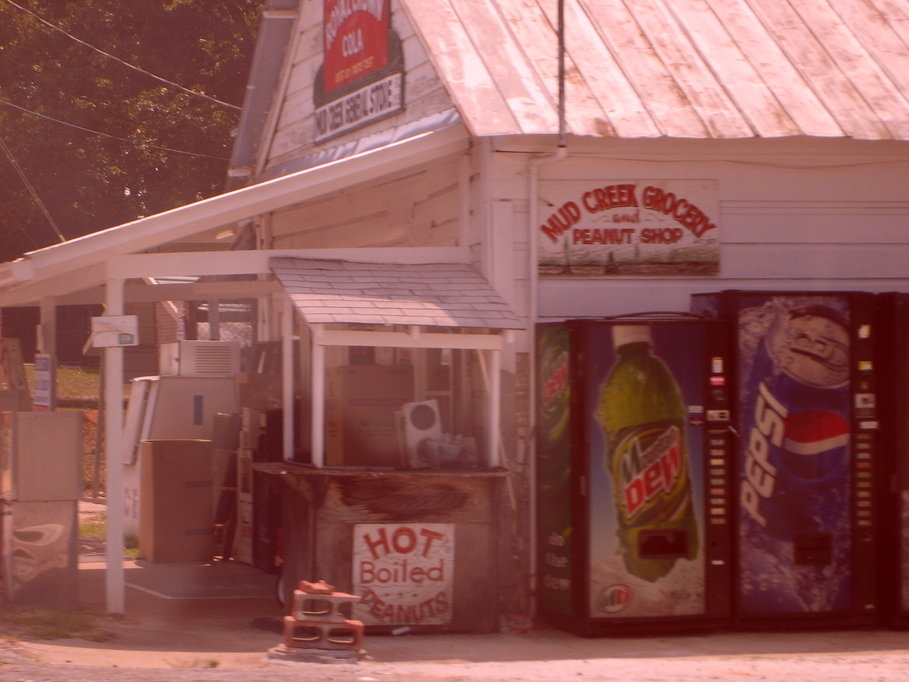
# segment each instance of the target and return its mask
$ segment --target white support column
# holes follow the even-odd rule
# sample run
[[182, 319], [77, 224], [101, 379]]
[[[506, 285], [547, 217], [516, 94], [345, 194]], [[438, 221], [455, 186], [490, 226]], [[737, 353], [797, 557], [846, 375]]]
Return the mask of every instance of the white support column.
[[325, 367], [325, 348], [322, 342], [323, 325], [311, 325], [312, 333], [312, 340], [311, 429], [311, 450], [312, 464], [317, 468], [323, 467], [325, 457], [324, 429]]
[[37, 342], [38, 347], [41, 353], [51, 355], [55, 360], [57, 355], [56, 340], [56, 301], [54, 297], [43, 297], [40, 302], [40, 332]]
[[[106, 604], [108, 613], [121, 614], [125, 612], [125, 588], [123, 558], [124, 551], [123, 522], [124, 493], [123, 486], [123, 347], [109, 347], [104, 349], [104, 379], [103, 394], [105, 414], [104, 428], [105, 440], [107, 529], [106, 544]], [[122, 315], [124, 306], [124, 279], [107, 279], [105, 315]]]
[[285, 295], [282, 313], [282, 367], [283, 443], [283, 459], [289, 461], [293, 459], [294, 449], [294, 427], [295, 413], [294, 399], [295, 378], [294, 374], [295, 361], [293, 351], [293, 338], [295, 307], [289, 296]]
[[501, 350], [490, 350], [489, 355], [489, 372], [490, 376], [489, 397], [490, 402], [489, 409], [489, 434], [488, 441], [489, 467], [497, 467], [502, 465], [500, 454], [500, 426], [501, 404]]

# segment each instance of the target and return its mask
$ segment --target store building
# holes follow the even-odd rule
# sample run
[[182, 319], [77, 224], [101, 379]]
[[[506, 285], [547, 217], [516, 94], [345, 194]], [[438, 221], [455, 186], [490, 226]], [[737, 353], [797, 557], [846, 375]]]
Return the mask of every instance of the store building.
[[[268, 465], [298, 496], [286, 506], [297, 522], [287, 566], [353, 591], [409, 565], [411, 579], [399, 605], [375, 592], [368, 620], [373, 625], [421, 622], [432, 628], [494, 629], [501, 614], [531, 612], [534, 583], [534, 328], [541, 321], [659, 311], [688, 311], [691, 293], [729, 289], [908, 291], [909, 217], [909, 37], [906, 10], [888, 3], [676, 2], [565, 0], [562, 30], [557, 1], [268, 0], [226, 194], [34, 252], [0, 267], [0, 306], [40, 305], [50, 348], [54, 305], [104, 302], [107, 316], [119, 316], [130, 301], [256, 299], [258, 339], [280, 341], [286, 368], [281, 386], [283, 461]], [[419, 402], [441, 421], [431, 452], [396, 444], [395, 411]], [[122, 346], [105, 348], [108, 453], [122, 449]], [[360, 426], [349, 434], [331, 420], [361, 400]], [[122, 579], [111, 564], [108, 597], [111, 610], [122, 610]], [[122, 483], [117, 467], [107, 467], [112, 504]], [[199, 277], [191, 283], [152, 286], [152, 278]], [[381, 445], [345, 445], [370, 430]], [[424, 550], [424, 562], [405, 564], [408, 554]], [[441, 587], [430, 593], [418, 588], [437, 578]], [[378, 552], [398, 552], [383, 565]]]

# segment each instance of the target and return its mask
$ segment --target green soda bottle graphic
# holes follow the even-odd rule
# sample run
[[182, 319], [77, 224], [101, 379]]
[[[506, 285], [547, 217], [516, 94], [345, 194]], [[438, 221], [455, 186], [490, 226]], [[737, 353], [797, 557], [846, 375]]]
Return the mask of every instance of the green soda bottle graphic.
[[678, 387], [668, 367], [652, 353], [651, 331], [647, 325], [617, 325], [612, 328], [614, 345], [618, 358], [601, 388], [597, 417], [607, 439], [606, 467], [610, 473], [617, 512], [617, 530], [626, 569], [631, 574], [651, 582], [667, 574], [679, 558], [694, 559], [698, 553], [698, 531], [693, 507], [685, 433], [686, 410]]

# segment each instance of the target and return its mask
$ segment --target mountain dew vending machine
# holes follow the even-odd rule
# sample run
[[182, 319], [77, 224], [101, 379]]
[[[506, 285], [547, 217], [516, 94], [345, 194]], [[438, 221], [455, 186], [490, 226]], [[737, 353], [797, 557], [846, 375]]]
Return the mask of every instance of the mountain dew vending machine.
[[692, 310], [728, 321], [733, 337], [737, 425], [738, 436], [735, 457], [736, 510], [736, 573], [733, 616], [740, 626], [851, 625], [874, 622], [878, 618], [876, 517], [877, 435], [879, 425], [874, 374], [874, 296], [858, 292], [767, 292], [729, 291], [694, 296]]
[[553, 625], [587, 635], [670, 630], [722, 625], [730, 616], [731, 576], [730, 399], [722, 324], [689, 316], [635, 316], [630, 318], [543, 323], [537, 327], [537, 527], [539, 612]]

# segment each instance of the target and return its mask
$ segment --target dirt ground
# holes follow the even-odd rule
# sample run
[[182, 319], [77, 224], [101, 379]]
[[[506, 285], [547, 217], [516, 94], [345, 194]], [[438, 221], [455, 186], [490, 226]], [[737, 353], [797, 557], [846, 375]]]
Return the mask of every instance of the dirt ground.
[[[537, 630], [526, 634], [504, 633], [489, 635], [438, 635], [366, 638], [366, 658], [356, 663], [287, 662], [267, 659], [266, 650], [225, 657], [223, 652], [184, 652], [182, 663], [175, 653], [151, 650], [134, 651], [130, 659], [117, 662], [101, 648], [29, 643], [0, 644], [0, 680], [41, 682], [55, 680], [72, 682], [178, 680], [233, 680], [251, 682], [294, 680], [353, 682], [385, 681], [444, 682], [487, 680], [491, 682], [583, 680], [687, 681], [700, 680], [796, 680], [803, 682], [905, 681], [909, 665], [906, 633], [889, 631], [861, 631], [826, 633], [728, 633], [682, 637], [585, 639], [557, 631]], [[218, 657], [218, 668], [205, 668]]]
[[[417, 634], [365, 636], [360, 659], [337, 662], [290, 660], [269, 654], [280, 644], [282, 611], [273, 596], [274, 578], [243, 565], [157, 565], [126, 561], [126, 615], [121, 617], [97, 616], [88, 638], [40, 640], [23, 633], [0, 632], [0, 682], [66, 682], [212, 680], [262, 682], [292, 680], [352, 682], [560, 681], [564, 680], [648, 682], [710, 680], [750, 680], [798, 682], [904, 682], [909, 676], [909, 632], [883, 629], [809, 632], [721, 632], [672, 636], [586, 638], [543, 627], [484, 634]], [[96, 545], [85, 545], [79, 572], [79, 602], [85, 612], [99, 614], [105, 611], [105, 565]]]

